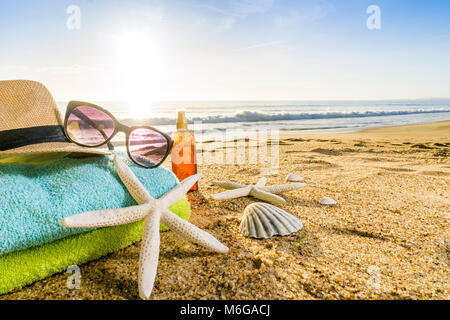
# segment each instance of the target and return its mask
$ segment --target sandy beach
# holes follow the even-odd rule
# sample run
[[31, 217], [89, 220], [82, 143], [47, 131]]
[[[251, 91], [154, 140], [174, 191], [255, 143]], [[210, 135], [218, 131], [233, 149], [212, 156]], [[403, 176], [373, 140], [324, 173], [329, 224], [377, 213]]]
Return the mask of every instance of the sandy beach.
[[[258, 165], [201, 165], [199, 170], [203, 175], [200, 181], [200, 191], [189, 194], [192, 207], [191, 222], [211, 233], [231, 249], [228, 255], [213, 254], [196, 245], [184, 242], [171, 232], [162, 233], [160, 261], [152, 299], [450, 299], [450, 223], [450, 121], [430, 124], [379, 128], [351, 134], [282, 136], [280, 140], [280, 168], [277, 174], [267, 176], [269, 185], [283, 183], [287, 173], [296, 172], [306, 180], [307, 187], [283, 194], [287, 202], [282, 208], [299, 218], [305, 226], [302, 230], [288, 236], [262, 240], [245, 238], [239, 232], [240, 218], [246, 206], [258, 200], [250, 198], [242, 198], [229, 201], [214, 201], [210, 196], [223, 190], [211, 184], [212, 180], [226, 180], [251, 184], [263, 176]], [[0, 299], [138, 299], [137, 279], [139, 248], [138, 243], [114, 254], [81, 266], [82, 286], [81, 290], [68, 290], [66, 284], [68, 274], [62, 273], [0, 297]], [[325, 196], [335, 199], [339, 205], [325, 208], [317, 202]]]

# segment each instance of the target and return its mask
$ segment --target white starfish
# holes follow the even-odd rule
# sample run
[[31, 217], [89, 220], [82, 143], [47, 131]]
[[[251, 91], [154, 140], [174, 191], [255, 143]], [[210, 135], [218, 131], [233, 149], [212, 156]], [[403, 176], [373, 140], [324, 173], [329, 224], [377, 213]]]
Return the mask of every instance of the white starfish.
[[230, 250], [210, 234], [189, 223], [167, 209], [185, 195], [200, 178], [199, 174], [189, 177], [158, 199], [154, 199], [148, 192], [129, 167], [116, 155], [114, 161], [119, 176], [129, 192], [139, 205], [125, 208], [114, 209], [86, 212], [62, 219], [61, 224], [69, 228], [87, 228], [113, 226], [131, 223], [144, 219], [143, 237], [140, 255], [139, 276], [139, 294], [142, 299], [149, 299], [154, 285], [159, 257], [160, 237], [159, 227], [161, 222], [175, 232], [183, 236], [183, 238], [192, 241], [219, 253], [226, 253]]
[[254, 185], [243, 185], [231, 182], [217, 181], [213, 181], [213, 184], [229, 190], [212, 196], [213, 199], [218, 200], [226, 200], [233, 199], [241, 197], [252, 196], [261, 200], [272, 203], [277, 204], [281, 204], [287, 202], [281, 197], [277, 195], [279, 194], [288, 191], [294, 190], [303, 187], [307, 185], [304, 183], [297, 183], [278, 185], [269, 187], [265, 186], [267, 180], [264, 176]]

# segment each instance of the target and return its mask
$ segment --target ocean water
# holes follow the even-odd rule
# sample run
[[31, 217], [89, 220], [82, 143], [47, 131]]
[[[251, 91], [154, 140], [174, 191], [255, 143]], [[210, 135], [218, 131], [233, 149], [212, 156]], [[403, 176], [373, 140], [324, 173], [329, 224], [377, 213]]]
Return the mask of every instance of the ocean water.
[[[203, 101], [199, 102], [189, 101], [142, 103], [108, 102], [93, 102], [109, 110], [121, 121], [128, 125], [144, 125], [153, 126], [168, 133], [175, 130], [177, 110], [181, 109], [185, 110], [191, 126], [203, 140], [212, 139], [220, 139], [226, 133], [250, 134], [256, 130], [263, 130], [278, 129], [280, 134], [292, 134], [342, 133], [358, 131], [369, 128], [398, 125], [426, 123], [446, 120], [450, 120], [450, 100], [434, 100], [350, 101]], [[57, 103], [64, 115], [66, 102]]]

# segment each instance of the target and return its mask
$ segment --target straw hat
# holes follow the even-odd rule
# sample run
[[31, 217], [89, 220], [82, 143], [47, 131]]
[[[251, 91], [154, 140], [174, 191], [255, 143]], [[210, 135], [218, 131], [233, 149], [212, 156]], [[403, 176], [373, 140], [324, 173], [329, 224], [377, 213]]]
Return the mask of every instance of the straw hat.
[[96, 149], [82, 147], [68, 141], [64, 133], [63, 122], [54, 99], [46, 87], [40, 83], [26, 80], [15, 80], [11, 81], [0, 81], [0, 158], [7, 156], [16, 156], [38, 153], [59, 153], [110, 154]]

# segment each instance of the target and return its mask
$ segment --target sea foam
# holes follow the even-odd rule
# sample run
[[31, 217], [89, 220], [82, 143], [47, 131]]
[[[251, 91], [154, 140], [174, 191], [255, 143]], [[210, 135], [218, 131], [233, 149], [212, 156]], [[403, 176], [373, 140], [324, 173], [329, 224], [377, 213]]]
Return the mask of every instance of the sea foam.
[[[268, 113], [253, 111], [242, 111], [229, 116], [211, 116], [195, 117], [188, 119], [192, 122], [213, 123], [228, 123], [251, 122], [265, 122], [272, 121], [295, 120], [324, 119], [351, 118], [357, 118], [378, 117], [402, 115], [424, 114], [449, 113], [450, 109], [417, 109], [415, 110], [403, 110], [381, 111], [342, 112], [293, 113]], [[158, 117], [145, 119], [149, 124], [156, 125], [169, 125], [173, 124], [176, 118]], [[130, 122], [136, 122], [131, 119], [126, 119]]]

